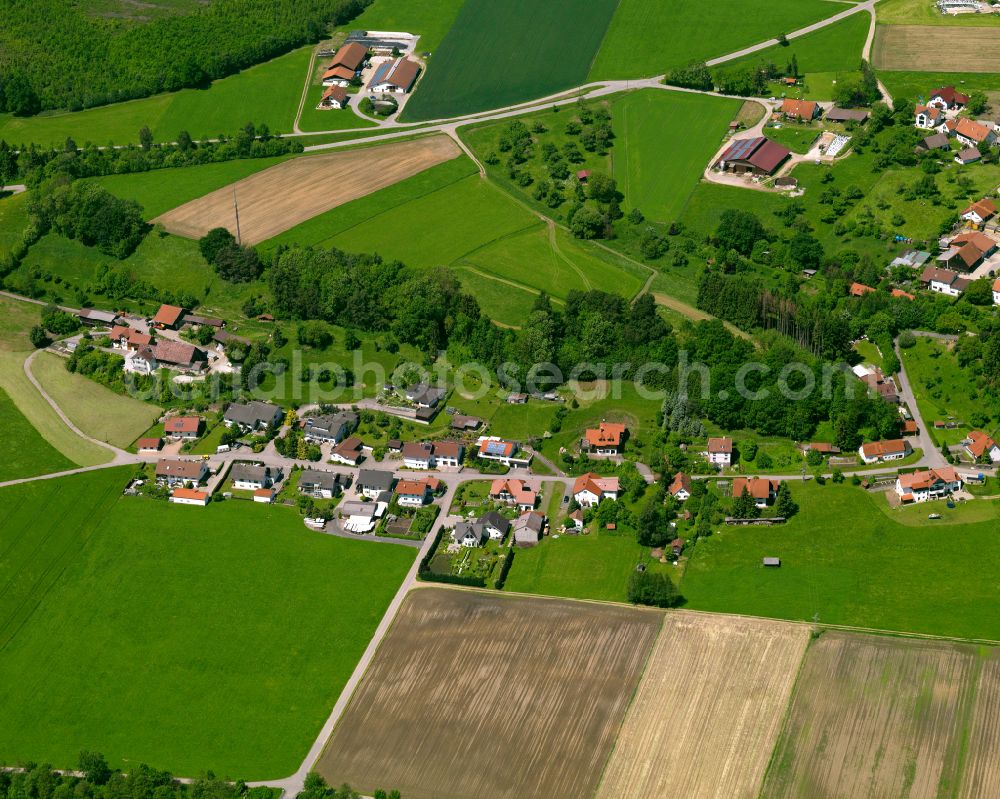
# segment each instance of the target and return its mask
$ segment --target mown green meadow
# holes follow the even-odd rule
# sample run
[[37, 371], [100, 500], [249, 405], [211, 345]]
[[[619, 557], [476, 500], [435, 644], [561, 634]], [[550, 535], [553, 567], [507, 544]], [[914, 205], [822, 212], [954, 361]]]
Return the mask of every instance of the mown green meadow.
[[800, 74], [831, 72], [856, 72], [860, 70], [861, 56], [870, 25], [870, 17], [863, 13], [857, 13], [829, 26], [801, 37], [790, 40], [787, 46], [776, 45], [721, 65], [718, 70], [748, 64], [773, 63], [783, 71], [794, 55]]
[[652, 77], [694, 60], [703, 60], [721, 56], [798, 29], [843, 11], [843, 5], [825, 0], [772, 0], [750, 6], [743, 0], [720, 0], [709, 8], [697, 0], [671, 0], [670, 4], [658, 0], [621, 0], [590, 70], [590, 80]]
[[0, 113], [0, 138], [16, 144], [62, 145], [69, 136], [80, 146], [89, 142], [99, 145], [136, 143], [140, 127], [148, 126], [158, 141], [172, 141], [182, 129], [196, 139], [234, 133], [248, 122], [267, 124], [272, 133], [291, 131], [310, 57], [311, 47], [304, 47], [215, 82], [205, 89], [190, 89], [78, 112], [57, 112], [22, 118]]
[[[1000, 560], [995, 543], [1000, 503], [978, 500], [949, 511], [942, 501], [896, 510], [889, 509], [884, 495], [852, 486], [794, 482], [791, 491], [801, 510], [788, 524], [772, 528], [721, 528], [708, 539], [699, 540], [691, 553], [680, 587], [688, 608], [953, 636], [1000, 639], [1000, 624], [995, 587]], [[765, 556], [781, 557], [779, 569], [764, 569], [760, 561]], [[945, 517], [937, 521], [926, 518], [934, 511]]]
[[592, 61], [617, 4], [614, 0], [550, 0], [540, 3], [529, 0], [509, 0], [499, 3], [489, 0], [466, 0], [403, 113], [406, 120], [425, 120], [449, 117], [502, 107], [546, 96], [584, 83]]
[[30, 367], [33, 374], [48, 394], [79, 429], [92, 438], [123, 448], [127, 447], [146, 430], [163, 413], [161, 408], [134, 398], [118, 394], [89, 378], [67, 371], [65, 359], [44, 351], [36, 357]]
[[625, 208], [638, 208], [649, 218], [663, 222], [674, 221], [682, 210], [706, 166], [721, 145], [729, 123], [736, 117], [741, 105], [739, 101], [700, 95], [650, 89], [625, 95], [612, 103], [612, 117], [616, 140], [613, 152], [614, 176], [625, 199]]
[[24, 416], [6, 393], [0, 388], [0, 454], [0, 481], [15, 479], [56, 472], [74, 468], [76, 465], [45, 440]]
[[[0, 603], [0, 621], [11, 634], [0, 654], [0, 748], [9, 762], [35, 760], [73, 768], [82, 749], [102, 751], [116, 768], [142, 762], [180, 774], [197, 775], [211, 768], [219, 777], [270, 779], [293, 773], [319, 730], [414, 557], [413, 549], [345, 540], [307, 531], [295, 510], [234, 500], [200, 508], [119, 496], [130, 472], [118, 469], [0, 489], [0, 542], [11, 555], [11, 570], [0, 573], [10, 586]], [[8, 602], [14, 589], [22, 602]]]
[[[24, 360], [34, 350], [28, 338], [28, 331], [41, 320], [38, 305], [0, 296], [0, 387], [16, 409], [43, 439], [73, 465], [90, 466], [107, 462], [113, 457], [110, 450], [89, 442], [72, 432], [62, 421], [29, 380], [23, 369]], [[45, 464], [54, 465], [57, 461], [44, 454], [45, 450], [39, 445], [39, 456]], [[0, 438], [6, 431], [7, 427], [0, 427]], [[23, 441], [30, 439], [30, 435], [25, 431]]]

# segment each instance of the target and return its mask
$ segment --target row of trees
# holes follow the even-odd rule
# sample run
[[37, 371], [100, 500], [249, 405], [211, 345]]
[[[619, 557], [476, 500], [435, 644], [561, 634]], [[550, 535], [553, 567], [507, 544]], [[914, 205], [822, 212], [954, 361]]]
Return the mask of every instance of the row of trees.
[[[0, 772], [0, 799], [125, 799], [276, 799], [281, 790], [265, 787], [249, 787], [242, 781], [233, 782], [217, 778], [212, 772], [189, 783], [181, 783], [168, 772], [140, 764], [125, 773], [110, 767], [104, 755], [83, 750], [79, 755], [78, 768], [83, 776], [73, 776], [55, 771], [50, 766], [31, 763], [19, 770]], [[332, 789], [319, 774], [309, 773], [304, 784], [304, 791], [298, 794], [298, 799], [360, 799], [360, 795], [346, 785]], [[398, 791], [377, 790], [374, 794], [375, 799], [402, 799]]]
[[141, 144], [122, 147], [105, 146], [89, 143], [82, 148], [70, 137], [62, 147], [41, 147], [35, 144], [14, 146], [0, 139], [0, 183], [22, 182], [34, 187], [46, 179], [61, 175], [77, 178], [144, 172], [158, 169], [201, 165], [238, 159], [272, 157], [301, 152], [304, 146], [299, 140], [271, 135], [266, 125], [247, 123], [234, 137], [220, 136], [217, 141], [194, 142], [187, 131], [181, 130], [175, 142], [154, 143], [148, 127], [138, 131]]
[[319, 41], [333, 27], [347, 22], [367, 6], [371, 0], [217, 0], [186, 14], [169, 14], [138, 25], [127, 21], [114, 22], [70, 0], [36, 0], [26, 3], [6, 4], [0, 36], [0, 110], [26, 116], [54, 108], [76, 110], [204, 84], [279, 55], [304, 44]]

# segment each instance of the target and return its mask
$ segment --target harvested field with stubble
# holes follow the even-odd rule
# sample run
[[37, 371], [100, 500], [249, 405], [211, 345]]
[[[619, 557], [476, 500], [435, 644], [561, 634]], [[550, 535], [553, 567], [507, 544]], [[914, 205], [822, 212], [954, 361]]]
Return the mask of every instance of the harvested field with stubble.
[[[1000, 27], [929, 27], [921, 25], [878, 25], [873, 55], [873, 65], [876, 69], [894, 71], [951, 72], [1000, 73]], [[925, 91], [930, 91], [934, 86], [928, 86]], [[930, 40], [934, 46], [927, 46]]]
[[660, 612], [632, 608], [434, 588], [412, 590], [315, 767], [332, 784], [346, 783], [369, 794], [377, 785], [391, 785], [409, 799], [521, 799], [528, 796], [567, 799], [592, 796], [663, 620]]
[[213, 228], [225, 227], [235, 234], [234, 189], [239, 208], [240, 233], [244, 244], [254, 244], [268, 239], [322, 213], [391, 185], [460, 155], [460, 150], [450, 137], [440, 135], [348, 151], [292, 159], [219, 189], [158, 216], [152, 221], [163, 225], [169, 232], [189, 238], [199, 238]]
[[762, 799], [785, 797], [903, 797], [921, 799], [955, 795], [959, 784], [964, 734], [969, 721], [981, 661], [973, 648], [946, 643], [828, 632], [812, 643], [805, 657], [783, 732], [774, 752], [761, 795]]
[[973, 715], [971, 730], [969, 736], [969, 746], [965, 761], [965, 771], [959, 796], [963, 799], [976, 799], [1000, 796], [1000, 662], [995, 651], [991, 658], [983, 664], [977, 694], [976, 709]]
[[671, 795], [688, 799], [755, 799], [776, 741], [799, 666], [809, 641], [809, 627], [801, 624], [710, 614], [669, 613], [597, 793], [598, 799], [624, 799]]

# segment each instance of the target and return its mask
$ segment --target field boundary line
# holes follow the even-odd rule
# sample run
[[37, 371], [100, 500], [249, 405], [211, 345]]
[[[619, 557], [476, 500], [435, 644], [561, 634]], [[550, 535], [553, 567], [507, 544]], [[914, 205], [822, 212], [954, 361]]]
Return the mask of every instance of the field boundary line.
[[[485, 279], [491, 280], [524, 291], [539, 297], [543, 292], [543, 290], [528, 286], [508, 278], [497, 276], [484, 271], [474, 264], [467, 265], [459, 262], [452, 262], [456, 268], [474, 273]], [[565, 301], [559, 298], [549, 295], [551, 301], [561, 305], [565, 305]]]
[[660, 639], [664, 634], [668, 616], [664, 613], [656, 635], [652, 642], [644, 660], [642, 669], [639, 675], [622, 717], [622, 721], [617, 730], [613, 741], [607, 752], [595, 789], [595, 796], [599, 796], [610, 764], [617, 751], [622, 732], [628, 719], [649, 670], [650, 665], [659, 644]]
[[767, 778], [774, 764], [791, 712], [799, 687], [801, 677], [808, 654], [818, 637], [813, 630], [802, 653], [783, 713], [767, 764], [763, 771], [757, 793], [757, 799], [766, 799], [763, 794], [764, 788], [767, 783]]

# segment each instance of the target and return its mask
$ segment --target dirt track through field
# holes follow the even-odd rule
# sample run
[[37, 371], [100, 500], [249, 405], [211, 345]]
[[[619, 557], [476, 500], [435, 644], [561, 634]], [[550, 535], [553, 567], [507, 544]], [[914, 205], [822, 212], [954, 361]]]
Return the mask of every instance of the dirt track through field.
[[348, 783], [369, 795], [380, 786], [397, 788], [406, 799], [575, 799], [592, 796], [663, 619], [659, 612], [570, 601], [527, 598], [477, 592], [424, 588], [411, 591], [315, 767], [332, 784]]
[[[875, 69], [902, 71], [948, 72], [1000, 73], [1000, 28], [903, 25], [879, 26], [877, 30], [873, 59]], [[928, 85], [926, 92], [936, 87]]]
[[669, 614], [621, 732], [597, 795], [598, 799], [642, 799], [646, 797], [674, 796], [689, 799], [756, 799], [810, 634], [805, 625], [745, 618], [681, 613]]
[[807, 651], [781, 738], [775, 749], [761, 795], [765, 799], [831, 797], [902, 797], [909, 799], [933, 799], [954, 794], [961, 764], [962, 732], [969, 722], [977, 674], [977, 659], [974, 649], [953, 644], [851, 634], [827, 631]]
[[316, 156], [295, 158], [258, 173], [166, 212], [153, 220], [172, 233], [189, 238], [199, 238], [213, 228], [225, 227], [235, 235], [237, 231], [234, 198], [238, 202], [241, 239], [244, 244], [254, 244], [268, 239], [312, 217], [396, 183], [461, 154], [461, 150], [448, 136], [438, 135], [420, 139]]

